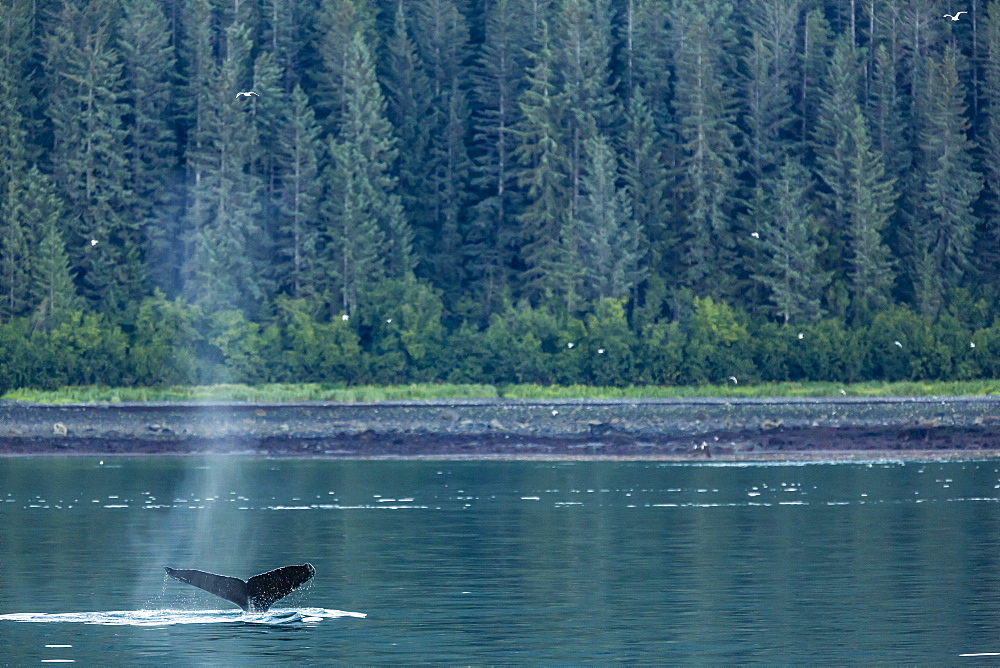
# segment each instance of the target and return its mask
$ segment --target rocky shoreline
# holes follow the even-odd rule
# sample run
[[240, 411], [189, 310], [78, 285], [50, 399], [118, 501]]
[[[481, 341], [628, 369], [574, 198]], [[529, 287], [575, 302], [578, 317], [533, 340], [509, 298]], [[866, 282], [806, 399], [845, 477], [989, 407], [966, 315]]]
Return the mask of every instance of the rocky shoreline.
[[0, 400], [0, 456], [65, 455], [160, 455], [222, 454], [289, 457], [370, 458], [589, 458], [680, 460], [714, 459], [727, 461], [897, 458], [1000, 458], [1000, 396], [808, 399], [530, 400], [389, 401], [373, 403], [135, 403], [47, 405]]

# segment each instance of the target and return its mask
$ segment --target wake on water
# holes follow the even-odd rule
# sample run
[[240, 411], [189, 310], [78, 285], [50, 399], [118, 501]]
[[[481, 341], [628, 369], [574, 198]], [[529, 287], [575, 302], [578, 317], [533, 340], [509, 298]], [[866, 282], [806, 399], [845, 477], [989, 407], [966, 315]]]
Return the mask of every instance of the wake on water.
[[58, 613], [22, 613], [0, 614], [0, 621], [39, 623], [76, 623], [106, 625], [141, 626], [165, 626], [185, 624], [258, 624], [262, 625], [315, 624], [324, 620], [344, 617], [365, 618], [367, 613], [352, 612], [320, 608], [301, 608], [297, 609], [272, 609], [262, 613], [247, 613], [237, 610], [149, 610]]

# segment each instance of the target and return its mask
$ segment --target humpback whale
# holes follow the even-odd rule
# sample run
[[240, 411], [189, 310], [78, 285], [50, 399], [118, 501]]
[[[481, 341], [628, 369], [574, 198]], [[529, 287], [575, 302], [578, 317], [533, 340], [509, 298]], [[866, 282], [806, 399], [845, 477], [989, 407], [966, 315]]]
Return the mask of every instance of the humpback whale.
[[253, 576], [246, 581], [233, 577], [218, 575], [198, 570], [165, 568], [167, 575], [178, 580], [202, 589], [235, 604], [247, 612], [265, 612], [276, 602], [309, 581], [315, 574], [315, 569], [311, 564], [286, 566]]

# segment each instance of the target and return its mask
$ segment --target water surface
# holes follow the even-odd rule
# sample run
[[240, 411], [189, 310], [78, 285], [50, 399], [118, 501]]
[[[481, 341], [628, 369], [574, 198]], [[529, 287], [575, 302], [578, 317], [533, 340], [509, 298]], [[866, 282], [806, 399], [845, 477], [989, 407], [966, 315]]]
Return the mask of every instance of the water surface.
[[[225, 664], [296, 663], [685, 663], [951, 663], [978, 660], [960, 654], [1000, 652], [1000, 475], [996, 462], [734, 465], [633, 462], [440, 462], [163, 458], [44, 458], [0, 458], [0, 654], [14, 665], [44, 662]], [[318, 569], [315, 580], [262, 615], [247, 615], [209, 594], [166, 578], [161, 567], [197, 568], [245, 578], [274, 567], [309, 561]]]

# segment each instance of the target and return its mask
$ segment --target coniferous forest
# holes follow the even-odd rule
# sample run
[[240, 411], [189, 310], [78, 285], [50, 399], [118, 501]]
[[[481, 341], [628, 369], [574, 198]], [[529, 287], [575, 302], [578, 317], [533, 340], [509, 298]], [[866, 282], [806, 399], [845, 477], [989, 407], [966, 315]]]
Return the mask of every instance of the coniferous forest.
[[0, 0], [0, 390], [73, 384], [148, 385], [223, 382], [399, 383], [421, 381], [619, 385], [824, 380], [1000, 378], [1000, 0], [717, 0]]

